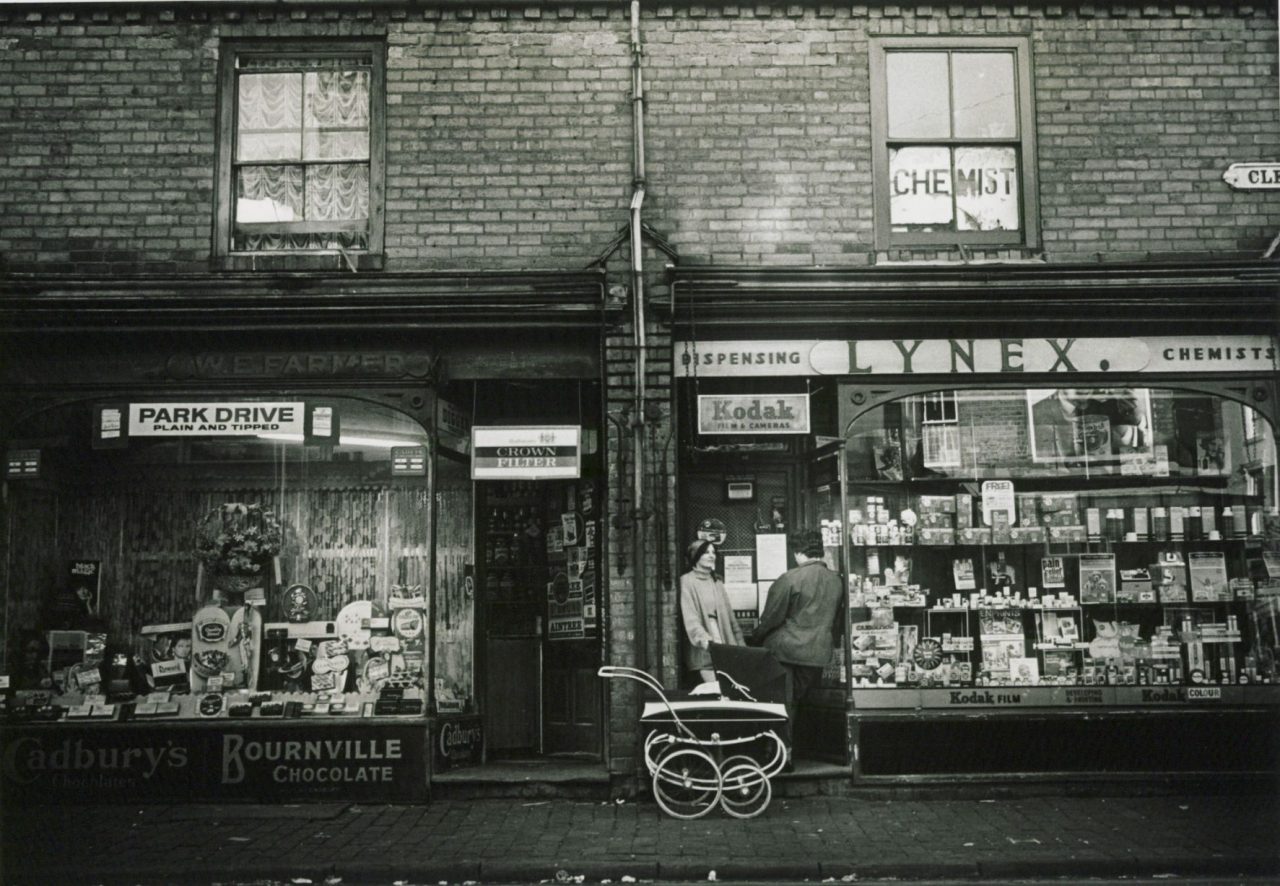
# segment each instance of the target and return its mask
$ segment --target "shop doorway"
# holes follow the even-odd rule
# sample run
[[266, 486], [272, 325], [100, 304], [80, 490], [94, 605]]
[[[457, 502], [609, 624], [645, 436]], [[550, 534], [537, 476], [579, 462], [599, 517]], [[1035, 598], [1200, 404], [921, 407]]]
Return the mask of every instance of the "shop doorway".
[[598, 496], [591, 482], [576, 481], [501, 481], [477, 483], [477, 581], [483, 654], [484, 710], [488, 755], [493, 760], [556, 754], [600, 755], [602, 720], [601, 681], [594, 675], [600, 663]]

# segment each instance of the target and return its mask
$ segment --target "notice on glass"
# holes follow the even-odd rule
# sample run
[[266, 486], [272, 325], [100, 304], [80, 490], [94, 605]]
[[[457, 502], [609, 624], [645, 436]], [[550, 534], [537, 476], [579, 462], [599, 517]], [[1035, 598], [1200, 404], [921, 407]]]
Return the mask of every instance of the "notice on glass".
[[756, 539], [757, 579], [761, 581], [771, 581], [787, 571], [787, 555], [786, 534], [757, 534]]
[[737, 582], [725, 581], [725, 589], [732, 609], [736, 611], [756, 611], [758, 606], [758, 596], [757, 585], [753, 582]]
[[753, 584], [754, 580], [753, 563], [753, 557], [749, 555], [724, 555], [724, 578], [726, 585], [740, 583]]

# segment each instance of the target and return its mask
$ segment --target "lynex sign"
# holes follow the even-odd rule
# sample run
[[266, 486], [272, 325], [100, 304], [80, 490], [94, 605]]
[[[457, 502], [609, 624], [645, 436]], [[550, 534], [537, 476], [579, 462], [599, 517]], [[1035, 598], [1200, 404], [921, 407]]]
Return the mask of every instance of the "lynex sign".
[[1095, 373], [1275, 371], [1277, 364], [1276, 340], [1260, 336], [1177, 336], [1142, 338], [1058, 338], [834, 340], [740, 340], [675, 342], [674, 360], [679, 372], [686, 377], [763, 376], [954, 375], [991, 375]]

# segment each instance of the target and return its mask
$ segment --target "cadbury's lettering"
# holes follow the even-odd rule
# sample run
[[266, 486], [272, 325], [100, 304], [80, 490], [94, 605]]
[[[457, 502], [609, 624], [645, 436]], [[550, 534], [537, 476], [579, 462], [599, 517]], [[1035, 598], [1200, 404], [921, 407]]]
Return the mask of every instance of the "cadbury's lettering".
[[161, 767], [182, 768], [188, 765], [188, 748], [169, 741], [165, 746], [109, 747], [97, 747], [87, 743], [82, 739], [66, 739], [52, 749], [47, 749], [39, 738], [24, 737], [16, 740], [9, 746], [3, 760], [4, 773], [15, 782], [29, 784], [46, 775], [63, 776], [70, 773], [95, 774], [116, 772], [140, 775], [144, 779], [152, 779]]

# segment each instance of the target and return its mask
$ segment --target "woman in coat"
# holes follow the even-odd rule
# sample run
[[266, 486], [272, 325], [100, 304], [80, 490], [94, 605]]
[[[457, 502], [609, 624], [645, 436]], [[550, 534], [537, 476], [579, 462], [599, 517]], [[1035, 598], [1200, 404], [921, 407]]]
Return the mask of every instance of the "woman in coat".
[[686, 633], [686, 665], [691, 670], [696, 671], [702, 682], [714, 682], [716, 679], [708, 647], [711, 642], [732, 645], [744, 645], [743, 634], [737, 622], [724, 585], [715, 572], [717, 550], [711, 541], [696, 541], [687, 548], [687, 572], [680, 577], [680, 598], [683, 621]]

